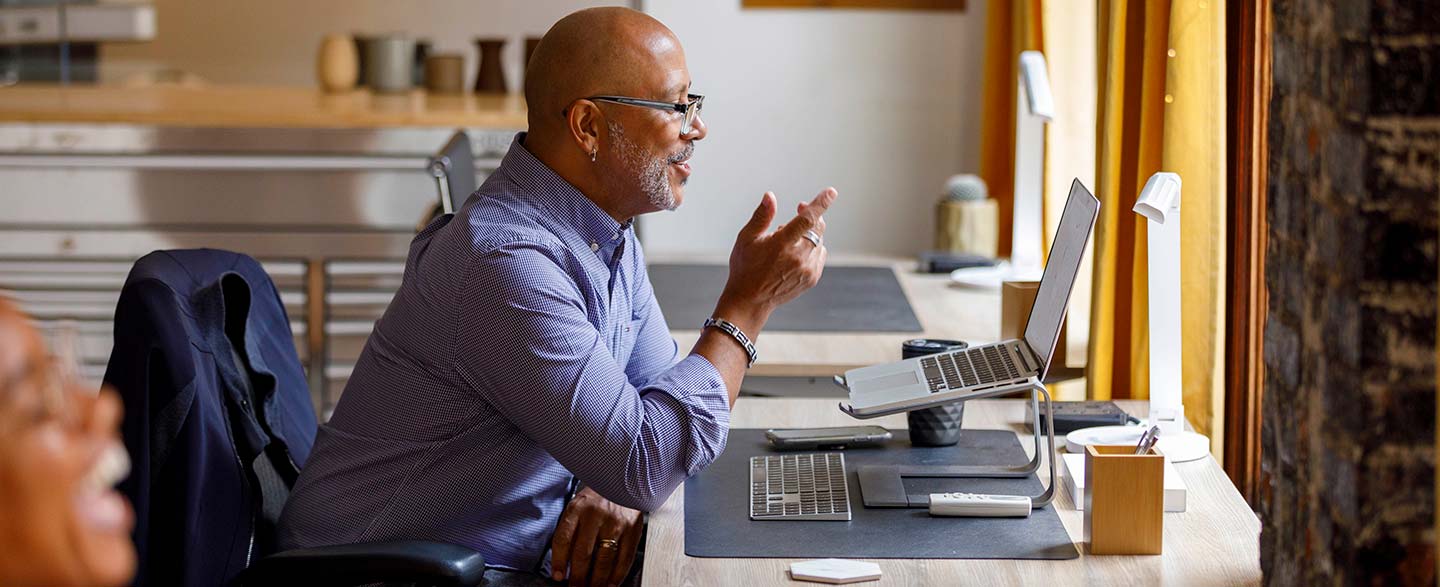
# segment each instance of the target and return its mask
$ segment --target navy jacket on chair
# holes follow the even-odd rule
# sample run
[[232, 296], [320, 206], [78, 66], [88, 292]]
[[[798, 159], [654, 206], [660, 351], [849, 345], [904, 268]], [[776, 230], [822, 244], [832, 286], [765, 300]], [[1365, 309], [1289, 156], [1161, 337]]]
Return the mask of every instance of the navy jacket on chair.
[[120, 487], [136, 509], [135, 541], [141, 562], [135, 585], [227, 585], [253, 561], [274, 550], [261, 497], [276, 487], [276, 474], [289, 486], [309, 455], [317, 424], [305, 377], [293, 343], [291, 326], [275, 286], [258, 262], [248, 256], [217, 250], [178, 250], [153, 252], [136, 262], [122, 290], [115, 316], [114, 347], [104, 380], [121, 394], [125, 409], [122, 431], [134, 467]]

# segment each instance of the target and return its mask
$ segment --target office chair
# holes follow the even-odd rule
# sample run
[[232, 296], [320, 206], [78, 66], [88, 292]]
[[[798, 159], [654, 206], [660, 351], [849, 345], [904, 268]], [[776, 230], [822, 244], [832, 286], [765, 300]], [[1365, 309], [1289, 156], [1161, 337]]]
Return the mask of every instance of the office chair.
[[474, 586], [483, 581], [484, 559], [470, 548], [444, 543], [409, 541], [364, 543], [275, 552], [279, 513], [309, 455], [316, 432], [316, 417], [279, 292], [258, 262], [248, 256], [219, 250], [154, 251], [136, 262], [123, 288], [115, 317], [115, 346], [105, 376], [106, 383], [118, 391], [126, 408], [122, 429], [133, 472], [120, 486], [136, 510], [135, 541], [141, 564], [134, 585], [351, 585], [394, 582], [440, 586]]
[[458, 130], [447, 142], [436, 155], [428, 159], [427, 169], [437, 185], [438, 202], [429, 215], [421, 221], [420, 230], [439, 215], [455, 213], [467, 197], [477, 189], [475, 169], [475, 160], [470, 139], [466, 131]]

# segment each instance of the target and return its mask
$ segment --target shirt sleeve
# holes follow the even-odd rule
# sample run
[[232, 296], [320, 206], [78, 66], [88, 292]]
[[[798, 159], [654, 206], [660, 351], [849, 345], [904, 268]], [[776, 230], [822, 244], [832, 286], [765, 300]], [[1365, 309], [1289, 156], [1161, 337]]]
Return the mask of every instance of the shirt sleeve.
[[659, 507], [682, 481], [712, 462], [724, 450], [729, 424], [728, 398], [721, 375], [706, 358], [693, 354], [661, 370], [638, 388], [611, 355], [599, 330], [588, 320], [584, 295], [562, 268], [563, 261], [541, 245], [515, 241], [479, 257], [463, 279], [466, 294], [459, 313], [455, 360], [458, 374], [511, 423], [532, 439], [588, 486], [615, 503], [649, 512]]
[[679, 357], [679, 346], [671, 335], [666, 321], [655, 297], [652, 286], [642, 266], [635, 274], [639, 281], [632, 304], [640, 316], [640, 324], [630, 358], [626, 368], [626, 373], [632, 385], [643, 386], [654, 380], [676, 363]]

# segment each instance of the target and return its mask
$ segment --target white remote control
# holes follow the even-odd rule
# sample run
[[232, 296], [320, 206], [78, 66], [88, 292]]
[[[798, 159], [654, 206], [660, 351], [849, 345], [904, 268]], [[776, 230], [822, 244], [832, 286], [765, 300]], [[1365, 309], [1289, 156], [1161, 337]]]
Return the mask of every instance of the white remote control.
[[1031, 499], [1026, 496], [971, 494], [964, 493], [930, 494], [929, 513], [934, 516], [977, 517], [1026, 517], [1030, 515], [1032, 506]]

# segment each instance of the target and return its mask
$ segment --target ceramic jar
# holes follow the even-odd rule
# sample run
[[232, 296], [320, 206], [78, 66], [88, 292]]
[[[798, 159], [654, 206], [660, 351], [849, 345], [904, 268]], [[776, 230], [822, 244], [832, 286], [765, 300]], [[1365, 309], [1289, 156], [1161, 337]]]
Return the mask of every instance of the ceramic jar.
[[354, 39], [347, 35], [334, 34], [325, 36], [320, 46], [317, 57], [317, 78], [322, 89], [327, 92], [345, 92], [355, 88], [359, 77], [359, 60]]
[[425, 63], [425, 84], [428, 91], [435, 94], [461, 94], [465, 91], [464, 76], [464, 59], [462, 55], [456, 54], [436, 54], [428, 57]]
[[369, 70], [368, 84], [376, 93], [398, 93], [407, 91], [412, 87], [415, 46], [415, 40], [399, 35], [377, 37], [368, 44], [367, 66]]
[[476, 39], [475, 43], [479, 54], [479, 66], [474, 87], [476, 93], [505, 93], [507, 89], [506, 79], [501, 60], [501, 55], [506, 39]]

